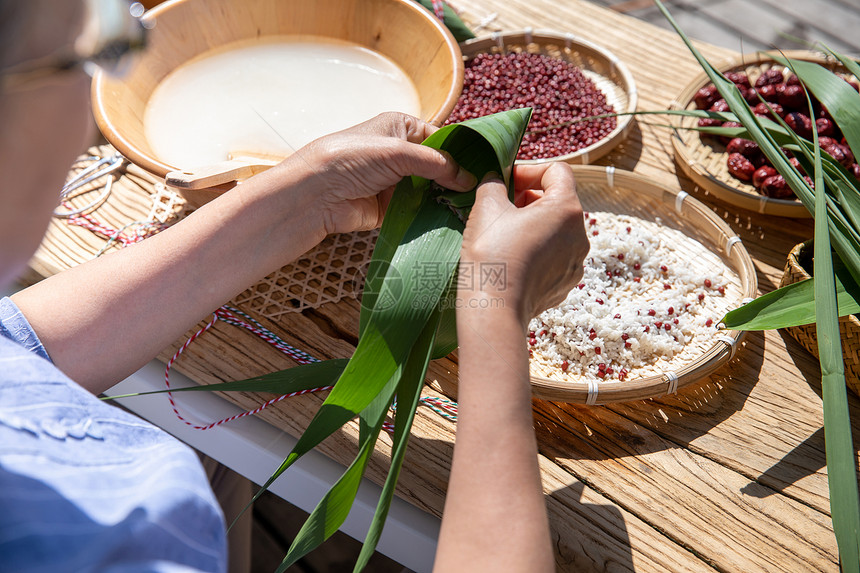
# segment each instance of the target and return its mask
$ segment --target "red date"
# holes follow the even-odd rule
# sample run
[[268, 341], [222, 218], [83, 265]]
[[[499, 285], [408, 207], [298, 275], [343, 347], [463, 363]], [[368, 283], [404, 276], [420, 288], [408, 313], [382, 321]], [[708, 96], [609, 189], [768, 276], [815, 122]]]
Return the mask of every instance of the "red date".
[[717, 89], [713, 84], [710, 84], [698, 90], [694, 97], [694, 101], [697, 109], [709, 109], [721, 96]]
[[740, 72], [729, 72], [724, 74], [727, 79], [739, 87], [743, 87], [747, 88], [751, 87], [749, 79], [746, 73]]
[[757, 188], [761, 188], [763, 181], [770, 177], [778, 174], [775, 168], [768, 165], [763, 165], [765, 166], [760, 167], [753, 173], [752, 180], [753, 185]]
[[803, 109], [807, 107], [807, 102], [806, 95], [803, 89], [800, 85], [785, 85], [781, 90], [777, 88], [777, 96], [779, 104], [788, 109]]
[[808, 139], [812, 137], [812, 123], [810, 117], [800, 112], [791, 112], [785, 115], [785, 121], [789, 128], [790, 128], [801, 137]]
[[732, 138], [727, 145], [726, 151], [731, 154], [734, 153], [739, 153], [747, 157], [753, 156], [759, 154], [759, 148], [758, 144], [750, 140], [742, 138]]
[[759, 88], [770, 85], [774, 85], [784, 83], [785, 78], [784, 77], [783, 72], [775, 68], [769, 68], [756, 79], [754, 87]]
[[755, 167], [750, 160], [739, 153], [731, 153], [728, 158], [727, 164], [729, 172], [735, 177], [743, 181], [751, 181], [753, 174], [755, 171]]
[[788, 185], [782, 175], [777, 174], [767, 178], [762, 183], [760, 190], [766, 196], [773, 198], [783, 199], [792, 197], [793, 193]]
[[769, 117], [773, 118], [773, 113], [784, 118], [785, 112], [782, 106], [778, 103], [770, 103], [760, 102], [753, 108], [753, 112], [757, 115]]

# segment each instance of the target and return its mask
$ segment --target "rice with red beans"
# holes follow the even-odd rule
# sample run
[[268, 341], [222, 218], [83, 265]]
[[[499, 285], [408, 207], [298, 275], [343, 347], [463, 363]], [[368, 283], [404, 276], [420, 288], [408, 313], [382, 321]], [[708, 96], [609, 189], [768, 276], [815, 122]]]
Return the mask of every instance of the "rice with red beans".
[[629, 216], [598, 212], [586, 213], [586, 228], [591, 245], [584, 267], [584, 276], [580, 284], [572, 289], [563, 303], [530, 320], [528, 338], [533, 373], [556, 379], [618, 381], [656, 374], [671, 365], [690, 360], [703, 351], [702, 345], [710, 344], [720, 318], [738, 303], [740, 287], [732, 280], [724, 263], [705, 247], [679, 231], [663, 226], [659, 219], [653, 222]]

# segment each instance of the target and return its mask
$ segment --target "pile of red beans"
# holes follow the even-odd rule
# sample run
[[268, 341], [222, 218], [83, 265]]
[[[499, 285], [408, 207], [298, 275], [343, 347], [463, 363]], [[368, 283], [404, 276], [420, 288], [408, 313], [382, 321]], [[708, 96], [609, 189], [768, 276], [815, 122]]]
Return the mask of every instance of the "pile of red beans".
[[518, 154], [517, 159], [543, 159], [570, 154], [594, 144], [612, 132], [617, 124], [615, 117], [578, 121], [587, 118], [615, 112], [605, 96], [579, 68], [566, 61], [541, 54], [522, 52], [503, 54], [478, 54], [465, 64], [463, 91], [447, 123], [454, 123], [515, 108], [532, 107], [533, 113]]
[[[781, 117], [790, 128], [801, 137], [812, 141], [812, 127], [813, 121], [818, 132], [820, 147], [860, 179], [860, 168], [837, 126], [823, 105], [813, 98], [813, 113], [811, 117], [805, 93], [796, 75], [771, 67], [763, 73], [751, 84], [746, 73], [726, 73], [726, 77], [735, 84], [756, 115], [766, 117], [774, 113]], [[750, 183], [763, 195], [775, 198], [793, 198], [794, 194], [784, 179], [768, 161], [755, 142], [740, 138], [723, 138], [728, 155], [727, 166], [730, 174], [739, 180]], [[695, 93], [694, 102], [697, 108], [713, 111], [730, 111], [728, 105], [712, 83]], [[699, 119], [699, 126], [711, 126], [738, 127], [741, 123], [708, 119]], [[813, 182], [804, 172], [797, 159], [787, 152], [790, 161], [803, 175], [811, 187]], [[857, 90], [858, 84], [849, 82]]]

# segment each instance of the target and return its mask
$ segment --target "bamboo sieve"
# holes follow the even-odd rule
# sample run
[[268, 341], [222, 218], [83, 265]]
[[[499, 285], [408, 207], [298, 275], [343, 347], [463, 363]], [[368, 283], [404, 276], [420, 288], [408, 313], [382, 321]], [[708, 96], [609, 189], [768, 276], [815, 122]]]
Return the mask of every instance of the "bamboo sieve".
[[[678, 163], [686, 175], [695, 182], [704, 193], [710, 194], [732, 205], [763, 214], [790, 217], [810, 217], [809, 213], [798, 199], [775, 199], [759, 194], [753, 185], [736, 179], [729, 173], [726, 163], [728, 155], [723, 144], [716, 137], [700, 136], [698, 132], [688, 129], [697, 125], [697, 118], [676, 117], [672, 120], [675, 127], [672, 142]], [[722, 72], [746, 72], [752, 84], [764, 72], [771, 68], [785, 70], [784, 66], [767, 57], [765, 52], [744, 55], [718, 68]], [[695, 109], [693, 98], [698, 90], [711, 82], [703, 72], [685, 88], [671, 105], [670, 109]], [[790, 58], [815, 62], [834, 71], [845, 70], [837, 60], [810, 51], [788, 51], [777, 54]]]
[[[663, 227], [676, 229], [720, 257], [732, 279], [732, 287], [728, 291], [739, 306], [746, 300], [757, 296], [756, 272], [751, 259], [740, 239], [729, 226], [706, 206], [683, 191], [666, 186], [631, 172], [616, 170], [612, 167], [586, 166], [573, 166], [579, 196], [585, 211], [602, 211], [632, 216], [652, 222], [659, 218]], [[642, 376], [633, 369], [628, 380], [592, 382], [560, 379], [564, 376], [558, 369], [554, 372], [537, 369], [533, 359], [531, 382], [534, 395], [547, 400], [591, 404], [601, 404], [652, 398], [672, 393], [707, 376], [721, 367], [733, 357], [743, 337], [744, 332], [721, 330], [710, 336], [692, 340], [694, 356], [682, 362], [674, 360], [659, 366], [662, 371]], [[696, 255], [689, 245], [677, 245], [674, 249], [689, 260]]]
[[[854, 394], [860, 396], [860, 319], [854, 314], [839, 318], [840, 333], [842, 346], [846, 385]], [[783, 276], [779, 284], [781, 287], [813, 277], [806, 271], [806, 266], [811, 268], [812, 258], [812, 240], [796, 245], [788, 255]], [[819, 359], [816, 324], [799, 325], [785, 329], [806, 349]]]
[[[464, 59], [468, 60], [481, 53], [500, 54], [519, 52], [538, 53], [551, 57], [564, 60], [580, 68], [584, 73], [606, 97], [617, 113], [626, 114], [636, 110], [638, 96], [633, 77], [624, 63], [608, 50], [570, 34], [561, 34], [549, 31], [534, 31], [527, 29], [519, 32], [499, 33], [466, 41], [460, 44]], [[622, 115], [617, 118], [616, 128], [600, 141], [573, 153], [557, 157], [534, 160], [517, 160], [520, 164], [540, 163], [551, 161], [563, 161], [573, 164], [587, 164], [595, 161], [608, 153], [626, 138], [632, 126], [632, 115]]]

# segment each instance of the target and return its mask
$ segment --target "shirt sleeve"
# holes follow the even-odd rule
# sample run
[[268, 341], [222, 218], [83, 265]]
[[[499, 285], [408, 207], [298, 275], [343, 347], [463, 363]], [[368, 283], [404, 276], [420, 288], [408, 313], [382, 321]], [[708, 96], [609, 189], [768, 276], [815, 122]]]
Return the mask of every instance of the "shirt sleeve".
[[7, 296], [0, 299], [0, 335], [13, 341], [19, 344], [29, 351], [45, 359], [50, 360], [50, 357], [29, 322], [17, 306]]

